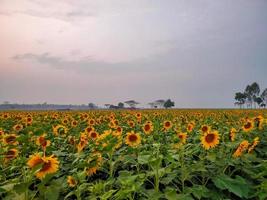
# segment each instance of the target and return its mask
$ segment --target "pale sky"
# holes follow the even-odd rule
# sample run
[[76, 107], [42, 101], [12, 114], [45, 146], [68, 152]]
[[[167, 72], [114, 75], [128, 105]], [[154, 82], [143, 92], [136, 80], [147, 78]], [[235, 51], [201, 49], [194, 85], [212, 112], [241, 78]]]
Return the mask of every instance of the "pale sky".
[[106, 103], [116, 104], [121, 101], [134, 99], [143, 105], [154, 100], [171, 98], [175, 103], [177, 107], [204, 107], [233, 107], [235, 92], [242, 91], [246, 85], [256, 81], [263, 89], [267, 87], [267, 0], [261, 0], [120, 0], [0, 0], [0, 102], [6, 101], [20, 103], [36, 103], [85, 104], [93, 102], [101, 106]]

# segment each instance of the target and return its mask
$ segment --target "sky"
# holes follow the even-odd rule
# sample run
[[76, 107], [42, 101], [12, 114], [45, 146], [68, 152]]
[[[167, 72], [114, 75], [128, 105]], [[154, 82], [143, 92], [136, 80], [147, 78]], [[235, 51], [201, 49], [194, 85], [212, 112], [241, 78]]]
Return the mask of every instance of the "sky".
[[243, 91], [247, 84], [257, 81], [262, 89], [267, 88], [267, 0], [199, 0], [86, 0], [0, 0], [0, 103], [7, 101], [14, 103], [31, 103], [86, 104], [92, 102], [102, 107], [105, 103], [115, 104], [133, 99], [141, 103], [140, 106], [147, 106], [147, 103], [160, 99], [173, 99], [177, 108], [229, 108], [234, 106], [234, 96], [235, 92]]

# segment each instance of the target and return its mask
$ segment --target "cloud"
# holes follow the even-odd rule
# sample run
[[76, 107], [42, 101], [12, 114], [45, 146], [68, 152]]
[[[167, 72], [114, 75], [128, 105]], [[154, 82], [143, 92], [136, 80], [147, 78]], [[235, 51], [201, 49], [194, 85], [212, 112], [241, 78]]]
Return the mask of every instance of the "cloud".
[[68, 60], [61, 57], [51, 55], [49, 52], [47, 52], [40, 54], [28, 53], [22, 54], [18, 54], [12, 57], [13, 60], [18, 61], [27, 61], [31, 62], [34, 61], [36, 62], [44, 65], [48, 65], [53, 68], [64, 70], [72, 70], [78, 72], [84, 72], [86, 71], [91, 72], [92, 70], [97, 71], [107, 69], [112, 69], [110, 68], [116, 66], [120, 66], [123, 64], [121, 63], [108, 63], [106, 62], [94, 61], [92, 56], [89, 56], [83, 57], [77, 60]]

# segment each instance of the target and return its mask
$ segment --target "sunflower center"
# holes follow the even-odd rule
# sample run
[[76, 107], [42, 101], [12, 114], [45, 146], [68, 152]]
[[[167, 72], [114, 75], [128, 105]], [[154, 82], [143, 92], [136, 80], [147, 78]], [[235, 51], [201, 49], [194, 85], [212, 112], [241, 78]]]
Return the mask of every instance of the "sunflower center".
[[97, 136], [98, 135], [94, 132], [92, 132], [91, 135], [92, 138], [96, 138]]
[[170, 125], [170, 122], [166, 122], [165, 125], [167, 127], [171, 126]]
[[137, 136], [135, 134], [131, 134], [129, 137], [129, 141], [133, 142], [137, 141]]
[[11, 150], [10, 150], [6, 153], [6, 157], [9, 158], [13, 158], [15, 155], [15, 151]]
[[144, 128], [146, 130], [144, 131], [149, 131], [150, 129], [150, 125], [148, 124], [146, 124]]
[[9, 143], [13, 142], [17, 139], [16, 138], [15, 136], [10, 136], [6, 138], [6, 142]]
[[214, 141], [215, 137], [215, 135], [213, 134], [208, 134], [205, 138], [206, 142], [208, 143], [212, 143]]
[[205, 132], [207, 132], [208, 129], [207, 126], [203, 126], [205, 127], [202, 127], [202, 131]]
[[41, 170], [39, 171], [46, 171], [50, 169], [51, 167], [51, 161], [47, 161], [49, 162], [45, 162], [43, 165]]
[[92, 128], [88, 128], [86, 129], [88, 133], [92, 131]]
[[249, 121], [247, 124], [246, 123], [244, 127], [247, 129], [249, 129], [251, 127], [251, 123]]

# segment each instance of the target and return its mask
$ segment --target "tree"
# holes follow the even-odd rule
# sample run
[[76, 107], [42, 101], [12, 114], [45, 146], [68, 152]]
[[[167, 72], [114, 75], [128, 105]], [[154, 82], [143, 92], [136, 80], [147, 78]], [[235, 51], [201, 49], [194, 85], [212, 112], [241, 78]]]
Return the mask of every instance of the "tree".
[[260, 92], [260, 88], [258, 83], [256, 82], [255, 82], [251, 84], [250, 89], [251, 94], [253, 102], [254, 102], [254, 107], [256, 108], [257, 99], [259, 96]]
[[151, 102], [147, 104], [152, 108], [157, 108], [157, 106], [155, 102]]
[[166, 109], [169, 108], [173, 107], [175, 104], [176, 103], [172, 102], [169, 98], [166, 102], [165, 100], [164, 106]]
[[88, 106], [90, 109], [94, 109], [98, 107], [93, 103], [89, 103]]
[[166, 101], [167, 100], [159, 99], [161, 100], [157, 100], [154, 102], [157, 107], [164, 107], [164, 105]]
[[265, 107], [267, 104], [267, 88], [262, 92], [261, 97], [264, 103], [261, 103], [264, 105], [261, 107]]
[[111, 104], [109, 107], [109, 109], [118, 109], [119, 107]]
[[128, 105], [129, 105], [130, 108], [135, 108], [138, 103], [139, 105], [139, 103], [133, 100], [131, 100], [123, 102], [126, 103]]
[[238, 102], [235, 102], [235, 105], [239, 105], [240, 107], [241, 109], [242, 107], [242, 105], [245, 104], [246, 100], [246, 96], [247, 97], [245, 93], [237, 92], [235, 95], [235, 100]]
[[124, 104], [121, 102], [119, 102], [118, 105], [119, 108], [124, 108]]
[[104, 104], [104, 106], [108, 109], [109, 108], [111, 104]]
[[259, 107], [261, 107], [261, 105], [263, 102], [262, 98], [260, 97], [256, 97], [254, 101], [258, 104]]
[[247, 85], [244, 93], [246, 96], [247, 107], [252, 107], [252, 101], [253, 103], [252, 96], [252, 89], [251, 85]]

